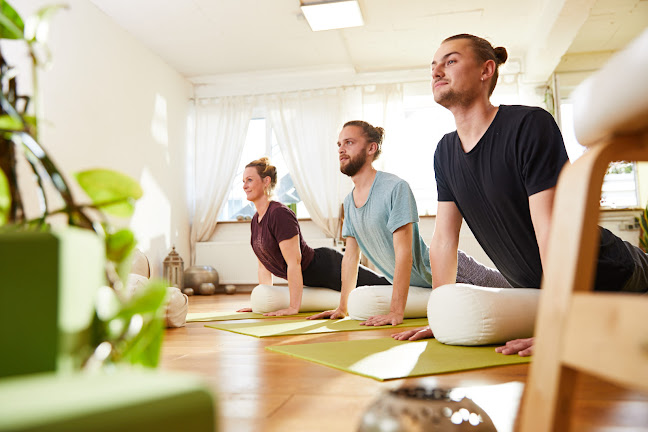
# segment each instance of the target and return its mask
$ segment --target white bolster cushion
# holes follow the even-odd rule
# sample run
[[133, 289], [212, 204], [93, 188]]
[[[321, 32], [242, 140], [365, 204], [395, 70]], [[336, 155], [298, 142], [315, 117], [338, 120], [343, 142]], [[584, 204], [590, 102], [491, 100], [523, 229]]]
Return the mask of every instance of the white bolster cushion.
[[149, 278], [145, 276], [137, 274], [131, 273], [127, 275], [126, 288], [126, 292], [129, 297], [133, 295], [136, 291], [145, 287], [149, 282]]
[[[349, 295], [348, 304], [348, 312], [351, 319], [364, 321], [370, 317], [378, 315], [385, 315], [389, 313], [392, 296], [393, 285], [378, 285], [376, 286], [363, 286], [355, 288]], [[422, 318], [426, 317], [426, 310], [429, 296], [432, 291], [432, 288], [426, 288], [410, 286], [404, 314], [404, 318]]]
[[178, 287], [167, 287], [168, 299], [166, 307], [166, 327], [173, 328], [181, 327], [185, 326], [187, 313], [188, 313], [188, 299], [187, 295], [182, 293]]
[[[289, 287], [285, 286], [258, 285], [253, 290], [251, 294], [251, 306], [254, 313], [265, 313], [287, 308], [289, 307], [290, 300]], [[339, 306], [340, 298], [340, 292], [331, 289], [318, 287], [304, 287], [303, 290], [300, 312], [317, 312], [326, 310], [335, 309]]]
[[[171, 328], [184, 326], [186, 322], [186, 317], [188, 310], [188, 297], [184, 294], [176, 287], [167, 287], [167, 297], [165, 309], [165, 315], [166, 327]], [[149, 281], [147, 277], [138, 274], [130, 273], [127, 278], [126, 291], [128, 298], [132, 297], [137, 291], [145, 288]]]
[[451, 345], [477, 345], [502, 344], [510, 340], [529, 337], [533, 335], [540, 290], [532, 288], [487, 288], [464, 284], [449, 284], [434, 289], [429, 298], [427, 314], [430, 327], [436, 339], [440, 342]]

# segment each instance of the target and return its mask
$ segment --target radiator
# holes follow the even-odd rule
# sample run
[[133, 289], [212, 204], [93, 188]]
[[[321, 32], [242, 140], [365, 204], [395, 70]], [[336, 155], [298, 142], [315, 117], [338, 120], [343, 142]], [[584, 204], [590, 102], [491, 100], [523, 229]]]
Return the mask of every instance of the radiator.
[[[246, 285], [258, 283], [257, 271], [258, 269], [258, 262], [249, 242], [233, 241], [228, 242], [220, 241], [214, 242], [200, 242], [196, 244], [196, 265], [201, 265], [210, 266], [216, 269], [219, 274], [219, 283], [224, 284]], [[321, 239], [311, 239], [307, 240], [308, 245], [313, 248], [324, 247], [333, 247], [333, 240], [329, 238], [323, 238]], [[284, 279], [274, 277], [275, 283], [286, 283]]]

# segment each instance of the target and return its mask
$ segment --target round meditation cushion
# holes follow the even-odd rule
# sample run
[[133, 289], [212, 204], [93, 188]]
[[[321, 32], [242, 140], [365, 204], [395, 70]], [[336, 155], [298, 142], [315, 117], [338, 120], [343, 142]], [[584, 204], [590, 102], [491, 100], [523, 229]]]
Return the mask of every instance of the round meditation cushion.
[[430, 327], [436, 339], [440, 342], [451, 345], [477, 345], [502, 344], [510, 340], [529, 337], [533, 335], [540, 290], [532, 288], [488, 288], [464, 284], [448, 284], [434, 289], [428, 299], [427, 314]]

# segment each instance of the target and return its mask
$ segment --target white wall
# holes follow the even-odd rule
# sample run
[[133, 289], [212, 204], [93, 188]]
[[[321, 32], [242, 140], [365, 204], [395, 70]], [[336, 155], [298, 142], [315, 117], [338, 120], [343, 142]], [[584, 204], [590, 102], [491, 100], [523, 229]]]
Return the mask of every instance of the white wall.
[[[189, 217], [186, 181], [187, 173], [187, 131], [188, 101], [192, 91], [191, 84], [127, 33], [87, 0], [66, 0], [70, 8], [58, 12], [52, 21], [50, 31], [50, 46], [53, 56], [52, 68], [40, 73], [39, 86], [44, 119], [41, 123], [40, 140], [61, 168], [70, 176], [73, 172], [96, 167], [115, 169], [131, 176], [141, 183], [145, 196], [137, 203], [135, 213], [130, 221], [113, 221], [118, 225], [130, 225], [139, 241], [139, 246], [149, 257], [154, 275], [161, 275], [162, 262], [173, 244], [185, 261], [189, 261]], [[13, 3], [23, 17], [31, 15], [39, 8], [52, 1], [21, 0]]]
[[[211, 239], [212, 242], [240, 242], [249, 248], [250, 236], [250, 229], [249, 222], [232, 222], [218, 224], [215, 232]], [[485, 253], [465, 223], [461, 230], [459, 247], [464, 251], [482, 263], [489, 266], [494, 267], [492, 262]], [[307, 243], [320, 245], [326, 237], [323, 231], [316, 226], [311, 220], [300, 220], [300, 226], [303, 236]], [[420, 217], [419, 230], [425, 242], [429, 244], [434, 231], [435, 221], [435, 217]], [[218, 263], [212, 263], [214, 267], [219, 268]]]
[[[237, 283], [254, 284], [256, 280], [257, 261], [250, 247], [250, 222], [219, 223], [210, 243], [201, 244], [197, 250], [196, 265], [209, 265], [220, 271], [222, 283]], [[492, 263], [467, 227], [464, 223], [460, 236], [460, 248], [483, 264], [494, 267]], [[305, 240], [312, 247], [333, 246], [333, 242], [310, 220], [300, 220], [300, 227]], [[434, 230], [435, 217], [422, 217], [419, 226], [420, 232], [425, 242], [429, 244]], [[279, 284], [283, 281], [279, 279], [275, 279]], [[372, 267], [370, 263], [364, 263]]]
[[[256, 274], [257, 262], [250, 246], [250, 222], [219, 223], [210, 242], [201, 244], [197, 251], [196, 265], [211, 265], [221, 274], [221, 283], [248, 284], [254, 284], [256, 280]], [[599, 224], [623, 239], [638, 246], [639, 229], [627, 230], [626, 225], [632, 225], [635, 216], [639, 216], [640, 211], [626, 210], [622, 211], [612, 210], [601, 211]], [[483, 250], [466, 224], [464, 223], [461, 230], [459, 242], [459, 248], [483, 264], [494, 268], [495, 266]], [[307, 243], [313, 247], [318, 247], [324, 245], [331, 246], [325, 240], [326, 236], [311, 220], [300, 220], [301, 231]], [[425, 242], [429, 244], [433, 234], [435, 225], [435, 217], [420, 217], [419, 230]], [[282, 279], [275, 279], [275, 283], [284, 283]]]

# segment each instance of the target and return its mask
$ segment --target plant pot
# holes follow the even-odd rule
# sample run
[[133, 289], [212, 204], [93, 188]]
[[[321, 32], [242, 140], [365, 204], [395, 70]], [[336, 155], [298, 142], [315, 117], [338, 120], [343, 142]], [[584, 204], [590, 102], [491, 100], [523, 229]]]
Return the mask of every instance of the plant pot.
[[67, 228], [62, 230], [47, 232], [15, 232], [0, 235], [0, 273], [2, 277], [2, 285], [0, 289], [0, 343], [4, 352], [0, 359], [0, 377], [31, 373], [53, 371], [70, 371], [79, 369], [84, 356], [89, 354], [91, 338], [90, 328], [94, 316], [96, 291], [104, 283], [104, 246], [100, 238], [90, 231], [74, 228]]

